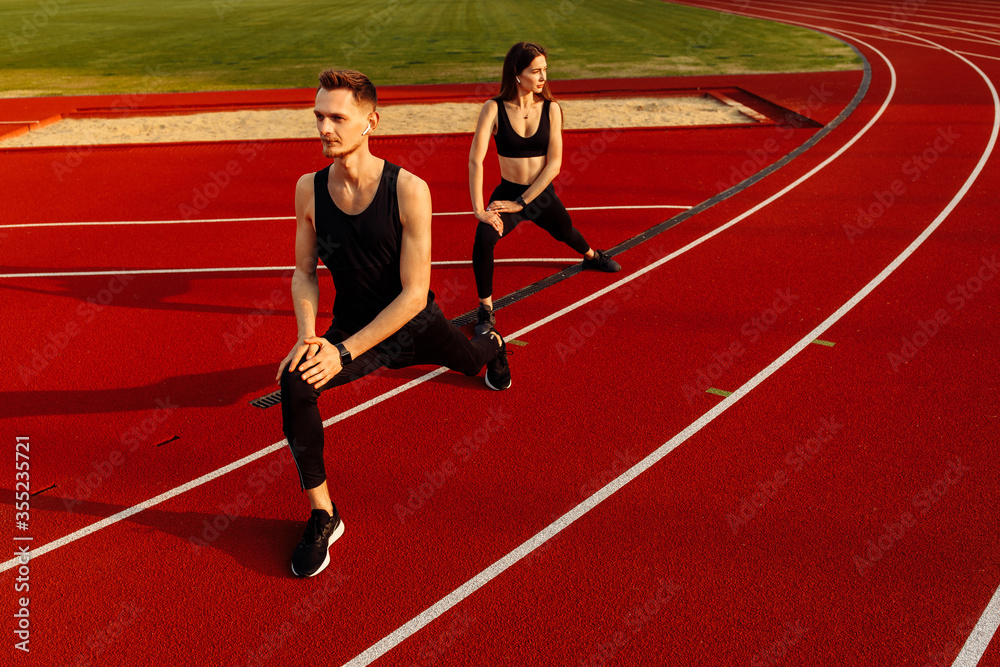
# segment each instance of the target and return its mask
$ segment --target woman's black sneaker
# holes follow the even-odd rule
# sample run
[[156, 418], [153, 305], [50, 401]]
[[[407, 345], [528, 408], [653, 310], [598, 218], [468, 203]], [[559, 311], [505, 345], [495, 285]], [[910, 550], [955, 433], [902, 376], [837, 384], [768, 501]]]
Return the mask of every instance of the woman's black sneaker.
[[495, 322], [495, 316], [492, 307], [488, 307], [480, 303], [477, 313], [477, 319], [474, 327], [474, 331], [477, 335], [481, 335], [487, 333], [494, 328]]
[[[507, 350], [505, 341], [500, 337], [501, 344], [500, 348], [496, 356], [487, 363], [487, 370], [485, 378], [485, 383], [489, 388], [497, 391], [506, 389], [511, 386], [511, 377], [510, 370], [507, 358]], [[498, 337], [500, 334], [494, 331]]]
[[594, 257], [590, 259], [584, 258], [582, 265], [584, 270], [592, 270], [611, 273], [621, 271], [621, 266], [609, 256], [601, 250], [594, 249]]
[[320, 573], [330, 563], [329, 548], [344, 532], [344, 525], [340, 518], [335, 506], [331, 517], [326, 511], [319, 509], [313, 509], [307, 524], [303, 537], [293, 553], [291, 565], [293, 574], [300, 577], [311, 577]]

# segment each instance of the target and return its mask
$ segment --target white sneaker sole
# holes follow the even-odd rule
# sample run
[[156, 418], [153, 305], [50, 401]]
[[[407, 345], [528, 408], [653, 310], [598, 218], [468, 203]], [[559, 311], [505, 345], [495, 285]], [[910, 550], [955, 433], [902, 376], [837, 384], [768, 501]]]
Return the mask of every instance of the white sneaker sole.
[[302, 575], [295, 571], [294, 564], [292, 564], [291, 569], [295, 576], [304, 576], [308, 578], [317, 576], [319, 574], [329, 565], [330, 559], [329, 548], [344, 534], [344, 523], [342, 519], [333, 533], [328, 543], [328, 547], [325, 559], [319, 568], [313, 573], [309, 575]]
[[487, 386], [491, 389], [497, 391], [501, 391], [510, 387], [512, 383], [510, 380], [505, 387], [496, 387], [490, 383], [488, 376], [487, 375], [484, 379]]

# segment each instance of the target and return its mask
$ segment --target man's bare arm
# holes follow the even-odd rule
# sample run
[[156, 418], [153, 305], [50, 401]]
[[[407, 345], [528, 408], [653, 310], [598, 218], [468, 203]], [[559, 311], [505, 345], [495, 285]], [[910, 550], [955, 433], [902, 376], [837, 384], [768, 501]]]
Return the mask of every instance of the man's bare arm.
[[[397, 183], [397, 192], [402, 230], [400, 269], [402, 291], [375, 319], [355, 334], [343, 341], [345, 348], [356, 358], [392, 335], [414, 317], [426, 306], [430, 280], [431, 252], [431, 197], [426, 182], [401, 169]], [[303, 372], [303, 378], [319, 389], [342, 369], [338, 349], [321, 338], [306, 338], [305, 343], [321, 345], [315, 356], [308, 356], [299, 367]]]
[[318, 346], [306, 344], [304, 341], [315, 337], [316, 318], [318, 311], [319, 293], [317, 272], [318, 258], [318, 247], [314, 223], [314, 195], [313, 174], [306, 174], [297, 181], [295, 198], [296, 222], [295, 254], [296, 262], [291, 284], [291, 291], [298, 332], [298, 341], [279, 366], [278, 379], [286, 366], [294, 367], [304, 355], [311, 356], [318, 350]]
[[356, 357], [395, 333], [426, 306], [430, 281], [431, 259], [431, 219], [432, 207], [429, 189], [424, 181], [404, 170], [400, 170], [397, 186], [397, 191], [402, 229], [400, 272], [402, 291], [372, 322], [345, 341], [345, 347]]

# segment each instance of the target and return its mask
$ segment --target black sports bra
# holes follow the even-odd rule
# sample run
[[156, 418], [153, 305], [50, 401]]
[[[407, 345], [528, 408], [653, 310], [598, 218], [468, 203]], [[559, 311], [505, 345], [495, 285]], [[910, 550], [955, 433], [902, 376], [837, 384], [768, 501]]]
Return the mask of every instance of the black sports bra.
[[538, 129], [531, 137], [524, 137], [516, 133], [512, 127], [503, 101], [498, 98], [494, 98], [498, 106], [497, 134], [494, 136], [497, 152], [500, 156], [518, 158], [543, 156], [547, 154], [550, 130], [549, 113], [550, 100], [544, 101]]

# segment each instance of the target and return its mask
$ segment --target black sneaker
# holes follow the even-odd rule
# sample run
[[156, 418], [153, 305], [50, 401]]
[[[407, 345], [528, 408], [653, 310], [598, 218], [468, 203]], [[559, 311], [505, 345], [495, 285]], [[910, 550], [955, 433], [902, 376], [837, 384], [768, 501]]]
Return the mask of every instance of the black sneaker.
[[329, 546], [339, 538], [344, 532], [344, 524], [341, 520], [335, 506], [332, 518], [326, 511], [319, 509], [312, 510], [302, 539], [293, 553], [291, 565], [293, 574], [302, 577], [311, 577], [320, 573], [330, 563]]
[[620, 271], [622, 267], [603, 251], [595, 249], [593, 258], [589, 259], [585, 258], [582, 263], [584, 270], [592, 270], [611, 273]]
[[[510, 370], [507, 358], [507, 350], [505, 341], [500, 336], [501, 346], [496, 356], [487, 363], [487, 370], [485, 378], [485, 383], [489, 388], [497, 391], [506, 389], [511, 386], [511, 379]], [[500, 334], [494, 331], [498, 337]]]
[[477, 313], [477, 319], [474, 328], [475, 334], [479, 335], [487, 333], [495, 327], [495, 316], [492, 308], [480, 303]]

